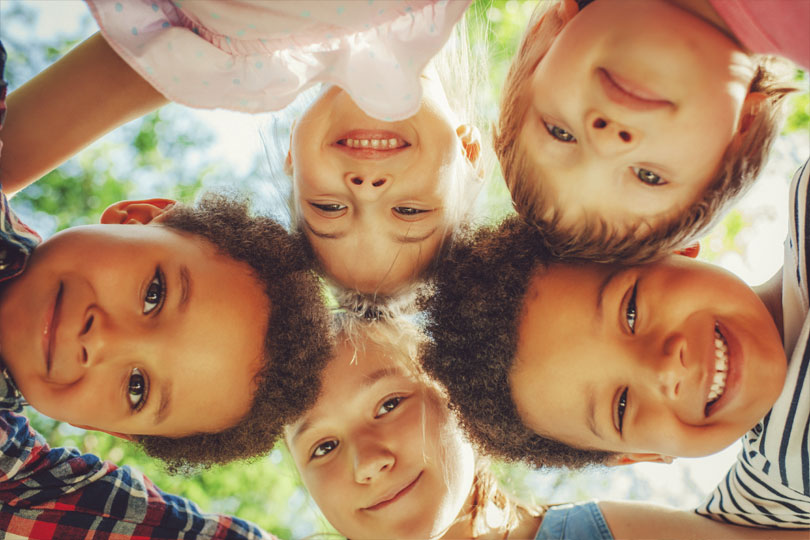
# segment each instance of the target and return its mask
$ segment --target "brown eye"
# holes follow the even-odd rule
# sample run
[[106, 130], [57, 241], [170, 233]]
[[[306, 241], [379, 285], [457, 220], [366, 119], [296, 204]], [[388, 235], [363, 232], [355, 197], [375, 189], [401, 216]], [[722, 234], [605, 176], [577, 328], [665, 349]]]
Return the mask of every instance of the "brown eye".
[[312, 454], [312, 458], [317, 458], [322, 457], [326, 455], [331, 452], [339, 446], [339, 442], [335, 440], [331, 440], [320, 444], [314, 450]]
[[165, 289], [163, 275], [158, 267], [152, 280], [148, 286], [144, 298], [143, 308], [142, 310], [143, 314], [149, 314], [162, 306], [165, 293]]
[[633, 170], [635, 174], [642, 183], [652, 186], [664, 185], [668, 183], [659, 175], [649, 170], [642, 168], [635, 168], [634, 166]]
[[146, 402], [147, 388], [146, 380], [138, 368], [133, 368], [129, 378], [127, 394], [131, 408], [136, 411], [141, 409]]
[[544, 122], [545, 127], [551, 136], [560, 141], [565, 143], [569, 143], [576, 142], [576, 138], [570, 133], [564, 129], [558, 126]]

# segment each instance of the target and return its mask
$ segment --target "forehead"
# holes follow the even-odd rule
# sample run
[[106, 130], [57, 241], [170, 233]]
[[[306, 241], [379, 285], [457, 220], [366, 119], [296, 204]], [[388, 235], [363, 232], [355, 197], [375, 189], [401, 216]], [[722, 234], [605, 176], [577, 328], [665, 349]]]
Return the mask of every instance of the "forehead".
[[343, 286], [367, 293], [393, 294], [420, 277], [439, 251], [443, 238], [441, 230], [435, 230], [430, 237], [419, 242], [410, 242], [402, 243], [389, 237], [387, 233], [367, 235], [361, 231], [353, 230], [348, 236], [341, 239], [323, 239], [306, 232], [311, 244], [326, 273]]
[[378, 344], [362, 339], [355, 342], [342, 338], [337, 345], [335, 355], [328, 363], [322, 374], [322, 391], [315, 405], [295, 423], [287, 428], [288, 435], [292, 435], [315, 423], [335, 418], [345, 418], [350, 408], [352, 398], [362, 396], [365, 391], [384, 384], [388, 381], [416, 382], [401, 361], [392, 357], [392, 352]]

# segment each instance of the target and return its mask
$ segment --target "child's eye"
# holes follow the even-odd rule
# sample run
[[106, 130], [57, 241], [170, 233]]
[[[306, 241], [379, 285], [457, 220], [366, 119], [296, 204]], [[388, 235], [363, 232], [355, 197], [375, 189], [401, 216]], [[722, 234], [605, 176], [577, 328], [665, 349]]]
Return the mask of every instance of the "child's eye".
[[557, 126], [544, 121], [544, 124], [549, 134], [556, 139], [562, 142], [567, 143], [572, 143], [578, 140], [570, 133], [564, 129]]
[[637, 167], [633, 167], [633, 172], [641, 182], [647, 185], [654, 186], [658, 186], [667, 184], [668, 182], [659, 175], [647, 169]]
[[393, 397], [383, 402], [377, 411], [375, 418], [378, 418], [387, 414], [396, 408], [404, 399], [403, 397]]
[[164, 277], [159, 267], [158, 267], [151, 282], [148, 286], [144, 297], [143, 314], [149, 314], [156, 310], [159, 311], [162, 306], [165, 295]]
[[628, 388], [625, 388], [618, 398], [615, 409], [614, 418], [614, 426], [621, 435], [623, 432], [623, 422], [626, 409], [627, 405], [627, 400]]
[[130, 374], [127, 391], [127, 395], [130, 406], [134, 411], [138, 411], [142, 409], [145, 404], [148, 393], [147, 383], [145, 378], [138, 368], [133, 368]]
[[337, 203], [322, 204], [320, 203], [309, 203], [314, 207], [319, 210], [323, 212], [330, 213], [335, 213], [343, 211], [347, 209], [347, 206]]
[[393, 207], [392, 209], [394, 212], [404, 216], [414, 216], [431, 211], [429, 210], [403, 206], [397, 207]]
[[638, 282], [636, 282], [633, 288], [630, 299], [628, 301], [626, 308], [626, 313], [625, 313], [627, 324], [631, 334], [635, 334], [635, 327], [637, 315], [636, 300]]
[[317, 446], [313, 451], [311, 457], [314, 458], [319, 458], [325, 456], [331, 452], [339, 446], [339, 442], [335, 440], [331, 440], [322, 443]]

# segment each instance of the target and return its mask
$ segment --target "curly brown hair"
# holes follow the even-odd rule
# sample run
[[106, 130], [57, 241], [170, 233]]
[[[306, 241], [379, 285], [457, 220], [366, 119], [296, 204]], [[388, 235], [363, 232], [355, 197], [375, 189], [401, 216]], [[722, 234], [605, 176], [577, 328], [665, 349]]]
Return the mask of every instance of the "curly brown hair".
[[247, 202], [234, 200], [221, 195], [207, 194], [194, 206], [176, 205], [168, 211], [161, 225], [205, 239], [221, 254], [244, 264], [261, 284], [270, 303], [270, 311], [264, 343], [264, 362], [254, 378], [256, 388], [251, 408], [237, 424], [217, 433], [198, 433], [178, 438], [155, 436], [137, 436], [136, 440], [148, 454], [164, 461], [170, 471], [174, 472], [256, 457], [268, 452], [282, 433], [282, 428], [315, 403], [320, 391], [320, 374], [332, 352], [332, 340], [328, 313], [323, 301], [319, 279], [312, 270], [313, 258], [300, 234], [291, 234], [269, 217], [250, 216]]
[[421, 300], [427, 313], [426, 332], [430, 339], [423, 347], [421, 357], [422, 368], [446, 388], [450, 403], [467, 435], [480, 452], [512, 462], [523, 462], [536, 467], [562, 466], [572, 468], [601, 463], [612, 454], [607, 452], [577, 449], [534, 433], [523, 424], [511, 396], [509, 377], [517, 350], [519, 321], [530, 278], [551, 260], [539, 237], [538, 230], [513, 216], [497, 226], [472, 231], [457, 241], [439, 269], [430, 295]]
[[[625, 230], [618, 230], [599, 218], [591, 218], [573, 225], [564, 225], [556, 198], [544, 187], [542, 174], [532, 166], [520, 138], [529, 106], [529, 84], [532, 75], [560, 32], [576, 13], [561, 0], [539, 4], [532, 16], [505, 80], [499, 120], [493, 144], [517, 212], [541, 231], [540, 239], [556, 257], [608, 263], [617, 262], [629, 264], [643, 262], [685, 246], [712, 226], [728, 207], [752, 186], [762, 169], [779, 129], [784, 98], [796, 89], [791, 71], [782, 60], [766, 55], [750, 55], [757, 67], [749, 88], [750, 93], [758, 92], [766, 96], [754, 108], [747, 130], [728, 145], [712, 178], [698, 200], [675, 215], [655, 223], [643, 223]], [[581, 10], [588, 2], [579, 1]]]

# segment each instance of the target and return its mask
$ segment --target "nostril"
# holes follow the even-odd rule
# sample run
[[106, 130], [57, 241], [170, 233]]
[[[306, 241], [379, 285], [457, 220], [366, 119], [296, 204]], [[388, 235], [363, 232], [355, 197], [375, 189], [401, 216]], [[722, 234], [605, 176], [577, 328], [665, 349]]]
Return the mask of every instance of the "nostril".
[[83, 365], [87, 365], [88, 363], [88, 356], [86, 348], [82, 347], [82, 363]]
[[90, 315], [82, 330], [80, 335], [84, 335], [88, 333], [94, 321], [94, 316]]
[[376, 180], [372, 183], [372, 186], [377, 187], [379, 187], [385, 184], [386, 180], [383, 178]]
[[592, 124], [594, 128], [599, 129], [605, 128], [607, 124], [606, 121], [600, 118], [598, 118], [594, 120], [593, 124]]
[[631, 133], [629, 133], [625, 131], [620, 131], [619, 133], [619, 137], [625, 142], [630, 142], [632, 138], [630, 134]]
[[361, 178], [357, 177], [353, 177], [351, 180], [352, 183], [356, 185], [362, 185], [363, 181]]

